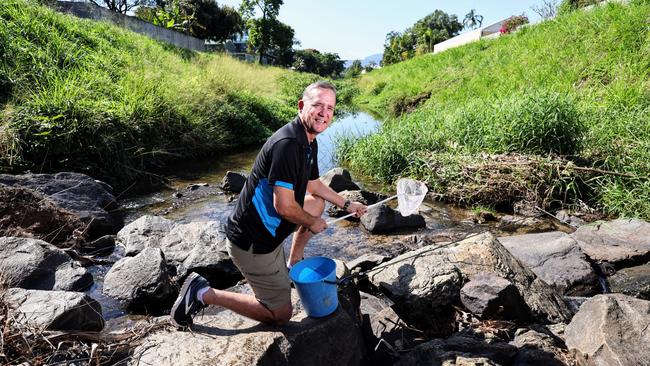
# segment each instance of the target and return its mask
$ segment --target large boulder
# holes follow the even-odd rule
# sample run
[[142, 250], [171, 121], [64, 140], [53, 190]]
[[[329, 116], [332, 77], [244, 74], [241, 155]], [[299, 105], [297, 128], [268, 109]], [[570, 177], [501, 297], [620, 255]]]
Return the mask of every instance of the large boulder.
[[637, 219], [619, 219], [609, 222], [597, 222], [579, 227], [571, 236], [576, 240], [584, 253], [592, 259], [601, 262], [609, 262], [620, 268], [630, 264], [641, 264], [646, 262], [650, 257], [650, 223]]
[[459, 292], [462, 285], [482, 273], [492, 273], [511, 281], [522, 296], [535, 319], [542, 322], [560, 322], [569, 320], [572, 314], [558, 293], [519, 261], [489, 232], [478, 234], [461, 241], [438, 246], [433, 245], [403, 254], [371, 270], [368, 275], [370, 282], [396, 302], [396, 312], [411, 323], [435, 328], [447, 323], [449, 328], [454, 328], [448, 317], [452, 312], [451, 305], [459, 302]]
[[61, 207], [77, 215], [88, 227], [87, 233], [91, 239], [110, 234], [115, 234], [123, 225], [122, 217], [117, 211], [118, 205], [112, 193], [112, 188], [104, 182], [98, 181], [84, 174], [68, 172], [63, 172], [55, 174], [32, 174], [16, 175], [0, 174], [0, 183], [10, 186], [20, 186], [29, 188], [40, 192]]
[[27, 325], [50, 330], [85, 331], [98, 331], [102, 329], [104, 324], [101, 307], [99, 303], [85, 294], [76, 292], [56, 291], [28, 290], [17, 288], [11, 288], [4, 294], [3, 301], [9, 306], [9, 315], [19, 322]]
[[127, 308], [137, 311], [156, 312], [170, 307], [176, 293], [173, 288], [167, 269], [166, 262], [162, 251], [158, 248], [147, 248], [135, 257], [124, 257], [114, 264], [104, 278], [103, 293], [122, 302]]
[[463, 305], [472, 313], [482, 319], [505, 319], [518, 320], [524, 322], [528, 320], [530, 310], [527, 307], [516, 287], [508, 280], [489, 273], [484, 273], [476, 276], [462, 287], [460, 293], [460, 298]]
[[[290, 323], [281, 327], [264, 325], [230, 311], [217, 308], [208, 308], [205, 314], [194, 319], [194, 324], [191, 332], [172, 330], [156, 332], [146, 337], [143, 343], [133, 351], [140, 356], [132, 359], [131, 364], [174, 365], [284, 365], [288, 364], [301, 365], [358, 365], [362, 359], [364, 347], [358, 324], [347, 312], [340, 308], [328, 317], [318, 319], [307, 317], [301, 309], [296, 291], [292, 289], [292, 301], [294, 305], [294, 315]], [[239, 285], [234, 291], [250, 293]]]
[[81, 291], [93, 285], [93, 277], [79, 262], [75, 261], [66, 253], [53, 245], [37, 239], [10, 237], [0, 237], [0, 283], [7, 287], [18, 287], [28, 289], [74, 291]]
[[426, 226], [424, 217], [418, 214], [414, 214], [407, 216], [402, 216], [400, 212], [385, 205], [370, 208], [367, 213], [361, 217], [361, 224], [370, 232], [374, 234], [383, 234], [390, 233], [401, 230], [412, 230], [422, 228]]
[[518, 348], [517, 356], [512, 364], [516, 365], [545, 366], [562, 366], [574, 363], [572, 357], [570, 357], [562, 340], [555, 335], [549, 330], [541, 326], [538, 326], [531, 329], [521, 328], [516, 331], [514, 339], [510, 343]]
[[650, 301], [642, 300], [619, 294], [608, 294], [606, 295], [598, 295], [585, 302], [565, 330], [565, 340], [568, 348], [575, 352], [582, 365], [647, 365], [650, 358], [650, 334], [648, 330], [650, 322]]
[[336, 192], [339, 192], [347, 190], [351, 191], [355, 190], [359, 190], [360, 188], [357, 184], [353, 182], [350, 173], [346, 169], [340, 168], [333, 168], [319, 178], [323, 183], [331, 188]]
[[613, 275], [608, 278], [611, 292], [623, 294], [645, 300], [650, 300], [650, 263], [644, 265], [627, 268], [618, 271]]
[[579, 296], [592, 295], [600, 291], [600, 283], [597, 275], [575, 240], [566, 233], [556, 231], [544, 233], [530, 234], [502, 237], [497, 239], [518, 259], [534, 271], [536, 275], [563, 294], [570, 296]]
[[125, 246], [127, 255], [135, 255], [145, 248], [161, 248], [168, 263], [175, 272], [170, 274], [183, 278], [193, 271], [202, 275], [215, 287], [224, 288], [234, 285], [242, 276], [228, 255], [225, 243], [226, 238], [223, 225], [214, 221], [177, 224], [169, 220], [155, 216], [143, 216], [123, 228], [118, 234], [118, 240]]
[[144, 215], [122, 228], [117, 234], [117, 241], [125, 247], [125, 256], [131, 256], [136, 255], [144, 249], [148, 247], [156, 247], [163, 237], [169, 233], [175, 224], [173, 221], [158, 216], [148, 215]]

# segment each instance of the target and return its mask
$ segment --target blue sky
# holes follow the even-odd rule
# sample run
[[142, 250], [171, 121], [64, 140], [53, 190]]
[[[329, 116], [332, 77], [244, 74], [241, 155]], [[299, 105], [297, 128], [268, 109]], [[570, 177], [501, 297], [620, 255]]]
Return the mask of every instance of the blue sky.
[[[294, 29], [301, 44], [298, 48], [314, 48], [321, 51], [338, 53], [341, 59], [361, 59], [370, 55], [383, 52], [383, 46], [386, 34], [391, 31], [402, 31], [423, 17], [438, 9], [457, 15], [460, 21], [472, 9], [484, 17], [483, 25], [488, 25], [512, 15], [525, 13], [533, 23], [539, 18], [530, 7], [541, 4], [543, 0], [513, 0], [495, 1], [463, 0], [437, 0], [432, 1], [412, 0], [385, 1], [381, 0], [333, 0], [327, 1], [305, 0], [284, 0], [284, 4], [281, 8], [279, 18]], [[240, 0], [216, 0], [221, 5], [229, 5], [238, 8]]]

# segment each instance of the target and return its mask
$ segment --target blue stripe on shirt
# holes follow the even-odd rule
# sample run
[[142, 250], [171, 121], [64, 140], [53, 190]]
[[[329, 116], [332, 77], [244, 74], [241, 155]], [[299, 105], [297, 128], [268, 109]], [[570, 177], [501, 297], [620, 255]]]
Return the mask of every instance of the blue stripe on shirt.
[[255, 190], [252, 200], [252, 202], [258, 213], [265, 227], [271, 234], [274, 238], [276, 235], [276, 231], [281, 222], [281, 218], [273, 206], [273, 193], [272, 186], [268, 184], [268, 179], [265, 178], [260, 180]]
[[281, 181], [276, 181], [275, 185], [292, 190], [294, 189], [293, 186], [293, 184]]

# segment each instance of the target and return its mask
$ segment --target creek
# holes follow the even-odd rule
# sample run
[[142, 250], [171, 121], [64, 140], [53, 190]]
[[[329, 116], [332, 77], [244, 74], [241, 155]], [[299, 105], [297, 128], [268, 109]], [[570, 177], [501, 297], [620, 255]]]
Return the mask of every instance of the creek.
[[[159, 215], [180, 223], [207, 221], [225, 222], [235, 205], [236, 196], [226, 194], [217, 187], [228, 170], [249, 173], [259, 148], [255, 148], [207, 160], [185, 162], [174, 168], [169, 180], [168, 188], [144, 195], [120, 201], [125, 213], [125, 224], [130, 223], [144, 214]], [[305, 251], [306, 256], [323, 256], [348, 261], [367, 253], [374, 253], [392, 257], [418, 247], [413, 231], [388, 235], [373, 235], [363, 229], [359, 223], [342, 221], [328, 228], [322, 233], [312, 238]], [[475, 215], [470, 211], [427, 199], [420, 208], [420, 213], [425, 217], [426, 228], [419, 230], [417, 234], [433, 235], [443, 241], [455, 238], [457, 234], [482, 231], [484, 226], [475, 224], [470, 218]], [[361, 136], [374, 133], [381, 123], [365, 113], [356, 113], [339, 118], [323, 133], [317, 137], [319, 146], [319, 168], [321, 175], [337, 165], [335, 156], [336, 142], [339, 136]], [[105, 319], [113, 318], [126, 313], [118, 302], [102, 294], [102, 280], [109, 269], [107, 265], [90, 268], [95, 278], [95, 283], [88, 293], [102, 304]], [[381, 186], [367, 179], [352, 176], [354, 181], [365, 190], [376, 191], [381, 190]], [[123, 248], [118, 246], [110, 258], [116, 260], [123, 256]], [[285, 254], [290, 248], [290, 236], [285, 242]], [[325, 212], [323, 219], [330, 219]]]

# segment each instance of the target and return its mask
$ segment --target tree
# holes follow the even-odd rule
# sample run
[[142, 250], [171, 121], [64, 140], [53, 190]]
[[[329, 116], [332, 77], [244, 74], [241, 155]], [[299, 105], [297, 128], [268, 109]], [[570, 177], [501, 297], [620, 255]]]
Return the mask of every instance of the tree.
[[[249, 49], [252, 51], [256, 50], [259, 56], [259, 62], [262, 62], [263, 57], [267, 55], [267, 51], [272, 47], [273, 38], [278, 36], [277, 32], [283, 29], [274, 29], [283, 23], [277, 20], [280, 8], [284, 0], [242, 0], [240, 7], [240, 12], [242, 16], [246, 21], [246, 25], [249, 32]], [[261, 17], [257, 19], [252, 18], [258, 9], [261, 13]], [[286, 27], [279, 27], [285, 29], [290, 28], [287, 24]], [[293, 42], [293, 33], [292, 35], [292, 44]]]
[[543, 19], [548, 19], [553, 18], [557, 15], [558, 9], [560, 5], [560, 0], [543, 0], [540, 6], [535, 5], [530, 8], [536, 13]]
[[156, 0], [156, 7], [146, 7], [142, 6], [136, 9], [135, 14], [138, 18], [166, 28], [175, 29], [199, 38], [220, 41], [224, 41], [230, 38], [235, 34], [243, 32], [243, 22], [238, 12], [233, 8], [226, 6], [221, 7], [213, 0]]
[[90, 0], [90, 2], [96, 5], [107, 8], [112, 11], [123, 14], [125, 14], [129, 11], [140, 6], [147, 6], [156, 4], [150, 0]]
[[293, 63], [293, 68], [298, 71], [313, 73], [323, 76], [337, 77], [344, 69], [344, 63], [336, 53], [322, 53], [315, 49], [305, 49], [296, 51], [295, 55], [295, 59]]
[[465, 16], [463, 23], [465, 29], [471, 29], [480, 28], [484, 17], [482, 15], [476, 14], [475, 9], [471, 9]]
[[257, 19], [250, 19], [247, 23], [247, 27], [249, 35], [248, 45], [250, 52], [258, 52], [260, 64], [264, 57], [269, 58], [273, 64], [286, 65], [292, 64], [293, 52], [292, 48], [295, 43], [294, 37], [295, 31], [288, 25], [283, 23], [276, 19], [268, 19], [261, 18]]
[[345, 77], [348, 78], [352, 77], [356, 77], [360, 75], [362, 70], [362, 64], [360, 60], [354, 60], [350, 67], [345, 71]]
[[417, 54], [427, 53], [432, 51], [434, 45], [452, 37], [459, 33], [463, 27], [455, 15], [450, 15], [440, 10], [435, 10], [434, 12], [419, 20], [411, 27], [406, 29], [403, 33], [392, 31], [387, 34], [384, 46], [384, 52], [382, 61], [382, 65], [388, 65], [408, 59], [413, 57]]

